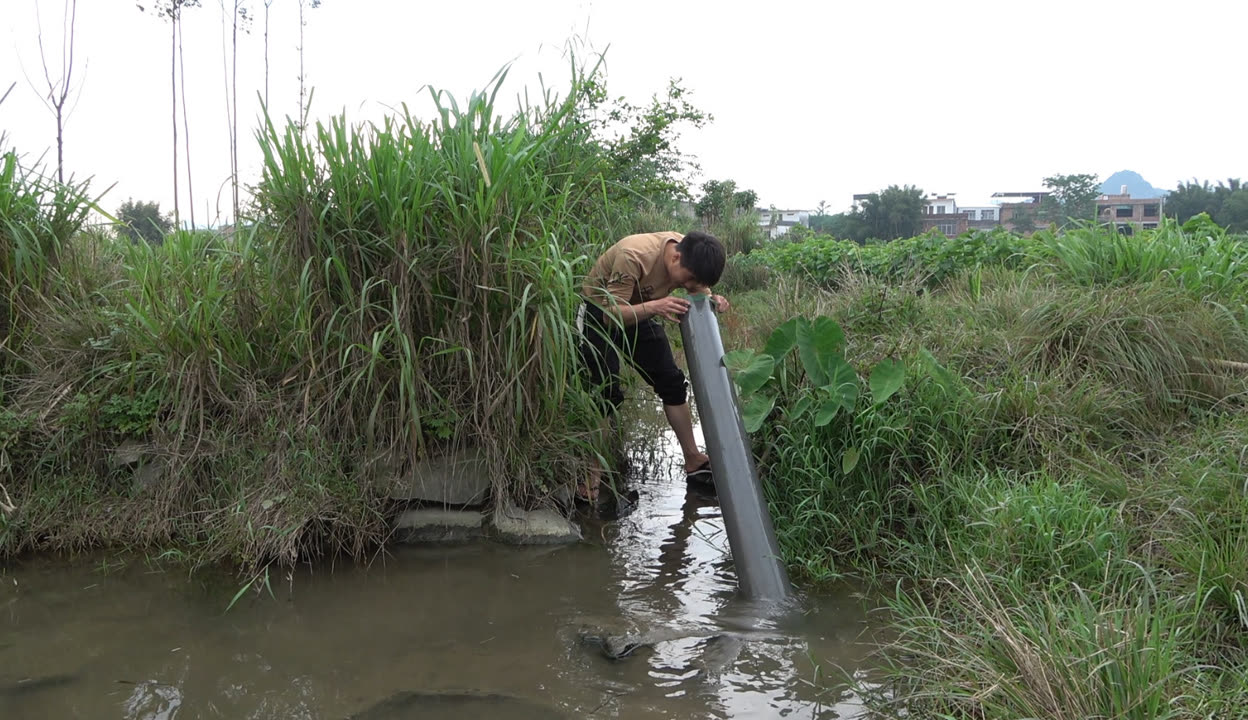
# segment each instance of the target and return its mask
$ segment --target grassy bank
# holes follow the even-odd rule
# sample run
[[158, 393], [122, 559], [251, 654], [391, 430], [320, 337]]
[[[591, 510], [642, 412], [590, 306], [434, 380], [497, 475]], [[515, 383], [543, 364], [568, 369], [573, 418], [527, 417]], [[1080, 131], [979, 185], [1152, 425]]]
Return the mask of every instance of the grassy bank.
[[0, 558], [27, 551], [119, 546], [180, 557], [195, 565], [225, 560], [249, 567], [275, 562], [291, 563], [324, 553], [365, 557], [383, 542], [394, 507], [387, 500], [390, 478], [425, 458], [467, 447], [482, 456], [495, 480], [495, 498], [537, 505], [578, 476], [598, 448], [591, 441], [596, 411], [576, 379], [578, 278], [593, 251], [614, 235], [617, 212], [604, 197], [603, 152], [583, 117], [585, 75], [576, 71], [566, 95], [549, 94], [511, 114], [499, 114], [493, 101], [506, 74], [463, 104], [433, 92], [437, 113], [432, 122], [401, 116], [373, 127], [338, 117], [309, 128], [269, 123], [256, 132], [265, 162], [248, 220], [224, 231], [174, 232], [160, 245], [137, 244], [82, 226], [89, 204], [81, 191], [52, 183], [8, 152], [0, 195], [4, 328], [0, 454], [9, 501], [0, 517]]
[[[830, 240], [765, 249], [752, 263], [772, 261], [766, 287], [736, 295], [736, 318], [725, 318], [731, 345], [755, 353], [792, 346], [761, 386], [744, 371], [744, 404], [766, 414], [754, 438], [782, 546], [794, 569], [816, 579], [847, 574], [871, 578], [884, 590], [898, 640], [881, 652], [891, 672], [873, 701], [882, 714], [914, 717], [1071, 718], [1239, 717], [1248, 709], [1248, 504], [1244, 488], [1248, 441], [1248, 342], [1242, 262], [1248, 243], [1200, 222], [1127, 238], [1094, 229], [1018, 238], [999, 232], [971, 238], [971, 247], [937, 249], [934, 236], [865, 252], [899, 255], [870, 265], [852, 252], [813, 262], [790, 262], [841, 245]], [[776, 330], [797, 315], [810, 327], [789, 344]], [[897, 262], [906, 243], [922, 249]], [[965, 260], [944, 262], [957, 251]]]

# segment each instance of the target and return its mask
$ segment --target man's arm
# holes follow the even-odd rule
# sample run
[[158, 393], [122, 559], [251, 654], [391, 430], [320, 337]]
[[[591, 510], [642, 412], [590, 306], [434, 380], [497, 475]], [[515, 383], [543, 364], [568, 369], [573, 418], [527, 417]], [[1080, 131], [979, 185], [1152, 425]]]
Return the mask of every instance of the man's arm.
[[604, 313], [608, 315], [619, 319], [624, 326], [632, 326], [654, 317], [659, 316], [673, 322], [678, 322], [678, 316], [685, 313], [689, 308], [689, 303], [685, 299], [669, 296], [636, 304], [615, 304], [603, 307]]

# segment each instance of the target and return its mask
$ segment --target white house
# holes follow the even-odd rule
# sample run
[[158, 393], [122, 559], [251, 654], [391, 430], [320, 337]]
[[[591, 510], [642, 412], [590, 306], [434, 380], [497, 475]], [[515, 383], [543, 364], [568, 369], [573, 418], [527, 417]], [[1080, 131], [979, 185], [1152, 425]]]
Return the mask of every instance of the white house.
[[924, 209], [923, 211], [925, 215], [952, 215], [960, 212], [955, 199], [955, 193], [949, 193], [938, 195], [929, 195], [924, 198]]
[[809, 227], [810, 210], [775, 210], [773, 215], [772, 209], [759, 209], [758, 210], [759, 219], [758, 225], [767, 232], [769, 239], [774, 239], [788, 232], [791, 227], [798, 225]]
[[999, 214], [1000, 210], [999, 206], [993, 206], [962, 206], [957, 210], [968, 215], [968, 221], [975, 222], [998, 222], [1000, 219]]

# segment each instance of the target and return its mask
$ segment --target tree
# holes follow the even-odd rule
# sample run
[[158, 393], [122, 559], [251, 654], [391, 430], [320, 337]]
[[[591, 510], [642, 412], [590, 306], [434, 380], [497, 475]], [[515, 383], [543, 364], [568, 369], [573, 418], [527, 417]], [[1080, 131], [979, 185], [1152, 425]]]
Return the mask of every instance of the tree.
[[868, 238], [868, 231], [862, 220], [853, 213], [839, 213], [831, 215], [821, 214], [811, 218], [811, 229], [816, 232], [827, 234], [839, 239], [850, 240], [861, 244]]
[[1026, 234], [1033, 233], [1036, 229], [1036, 222], [1038, 215], [1037, 209], [1025, 204], [1020, 204], [1014, 209], [1012, 217], [1010, 221], [1015, 231], [1019, 233]]
[[[173, 166], [174, 220], [175, 225], [180, 225], [178, 182], [178, 141], [177, 118], [178, 92], [178, 40], [181, 14], [184, 8], [200, 6], [200, 0], [157, 0], [152, 11], [159, 17], [170, 19], [171, 28], [171, 86], [173, 153]], [[141, 12], [146, 12], [146, 6], [139, 2], [137, 6]]]
[[195, 206], [193, 190], [193, 176], [191, 164], [191, 149], [189, 131], [189, 115], [187, 111], [185, 69], [183, 46], [183, 30], [181, 13], [178, 13], [175, 23], [178, 39], [178, 62], [180, 74], [183, 124], [183, 140], [186, 156], [186, 165], [188, 200], [191, 228], [196, 228], [195, 214]]
[[157, 202], [137, 202], [129, 199], [119, 207], [117, 215], [119, 222], [118, 233], [134, 242], [142, 240], [154, 245], [160, 245], [174, 225], [167, 215], [162, 214]]
[[1165, 214], [1183, 222], [1200, 213], [1206, 213], [1212, 221], [1234, 232], [1248, 231], [1248, 190], [1238, 178], [1230, 178], [1214, 187], [1208, 182], [1199, 183], [1194, 180], [1181, 184], [1165, 198]]
[[880, 192], [869, 194], [852, 214], [862, 225], [867, 238], [890, 240], [917, 235], [921, 227], [924, 202], [922, 189], [908, 185], [901, 187], [893, 185]]
[[264, 59], [265, 69], [264, 92], [264, 103], [266, 111], [269, 105], [269, 39], [270, 17], [270, 9], [274, 0], [263, 0], [264, 10]]
[[1248, 188], [1240, 188], [1231, 193], [1223, 200], [1220, 210], [1220, 217], [1224, 226], [1229, 231], [1239, 233], [1248, 232]]
[[[688, 175], [698, 169], [696, 162], [681, 153], [676, 146], [680, 128], [686, 124], [701, 129], [714, 118], [695, 107], [688, 99], [688, 92], [680, 83], [680, 78], [669, 79], [666, 95], [654, 95], [646, 107], [634, 105], [622, 97], [611, 101], [602, 120], [594, 122], [596, 133], [604, 137], [603, 146], [608, 160], [607, 175], [630, 195], [658, 203], [674, 199], [689, 199]], [[590, 112], [607, 103], [605, 87], [590, 79], [587, 89]], [[624, 133], [615, 135], [616, 128], [627, 128]]]
[[1092, 220], [1096, 218], [1097, 199], [1100, 195], [1100, 187], [1097, 176], [1093, 174], [1072, 174], [1047, 177], [1043, 180], [1043, 185], [1051, 190], [1051, 194], [1042, 208], [1049, 218], [1061, 224], [1063, 220]]
[[63, 169], [64, 165], [64, 125], [66, 117], [66, 106], [70, 98], [74, 65], [74, 45], [76, 18], [76, 0], [67, 0], [62, 25], [62, 35], [61, 50], [62, 61], [56, 80], [52, 78], [44, 45], [41, 21], [36, 5], [37, 36], [41, 61], [48, 90], [46, 96], [41, 95], [42, 100], [55, 117], [57, 129], [57, 178], [60, 183], [64, 183]]
[[1177, 188], [1165, 197], [1165, 214], [1176, 219], [1181, 223], [1200, 213], [1204, 212], [1212, 218], [1217, 214], [1217, 199], [1208, 181], [1199, 183], [1194, 179], [1186, 183], [1180, 182]]
[[757, 193], [751, 190], [738, 190], [735, 181], [729, 180], [725, 181], [711, 180], [701, 184], [703, 194], [694, 206], [695, 214], [708, 226], [719, 221], [736, 216], [740, 213], [754, 211], [758, 198]]
[[[228, 14], [225, 0], [218, 0], [221, 11], [223, 75], [225, 84], [227, 126], [230, 155], [233, 222], [237, 223], [240, 209], [238, 155], [238, 116], [237, 81], [238, 35], [240, 29], [245, 33], [249, 33], [252, 17], [248, 8], [241, 0], [230, 0], [231, 5]], [[227, 53], [226, 44], [227, 29], [230, 31], [230, 49]]]

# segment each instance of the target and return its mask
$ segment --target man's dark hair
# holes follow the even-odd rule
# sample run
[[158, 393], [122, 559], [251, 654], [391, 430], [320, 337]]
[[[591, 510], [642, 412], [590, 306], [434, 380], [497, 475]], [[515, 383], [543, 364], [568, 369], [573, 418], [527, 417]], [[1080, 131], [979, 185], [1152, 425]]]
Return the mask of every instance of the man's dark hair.
[[723, 272], [726, 260], [726, 253], [722, 244], [715, 236], [699, 231], [692, 231], [685, 235], [675, 248], [680, 254], [680, 262], [683, 267], [691, 271], [696, 279], [709, 288], [718, 282]]

